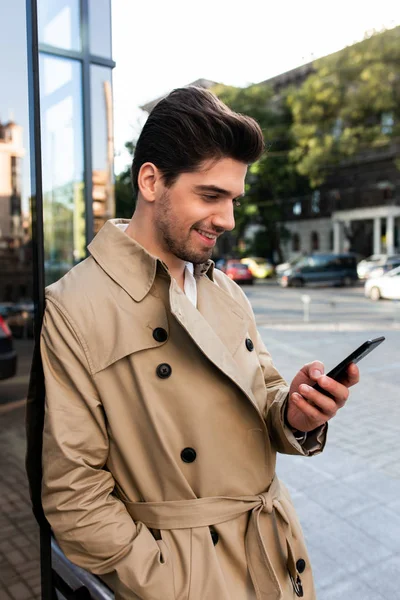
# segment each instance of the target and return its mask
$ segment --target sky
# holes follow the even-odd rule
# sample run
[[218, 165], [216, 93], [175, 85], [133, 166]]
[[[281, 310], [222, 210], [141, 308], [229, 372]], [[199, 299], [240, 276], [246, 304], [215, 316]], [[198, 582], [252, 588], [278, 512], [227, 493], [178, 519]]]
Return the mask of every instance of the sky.
[[243, 86], [262, 81], [320, 57], [329, 54], [363, 39], [366, 33], [400, 25], [400, 2], [396, 0], [382, 0], [368, 3], [363, 0], [336, 0], [332, 3], [319, 0], [292, 1], [243, 0], [151, 0], [144, 2], [133, 0], [112, 0], [113, 40], [113, 58], [117, 64], [113, 74], [116, 173], [124, 168], [130, 159], [123, 147], [126, 141], [137, 138], [147, 115], [138, 106], [159, 97], [173, 89], [203, 78], [230, 85]]

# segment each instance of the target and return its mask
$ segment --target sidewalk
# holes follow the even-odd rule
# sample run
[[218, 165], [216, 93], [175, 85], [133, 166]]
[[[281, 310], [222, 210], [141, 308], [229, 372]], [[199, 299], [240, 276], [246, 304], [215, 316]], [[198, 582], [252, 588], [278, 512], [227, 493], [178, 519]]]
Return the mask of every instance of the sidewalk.
[[[398, 395], [400, 384], [400, 367], [399, 362], [400, 330], [383, 332], [387, 340], [367, 358], [360, 362], [361, 382], [352, 392], [348, 403], [330, 424], [326, 449], [321, 455], [308, 459], [300, 457], [278, 456], [278, 475], [288, 487], [298, 512], [306, 538], [315, 576], [318, 600], [393, 600], [400, 597], [399, 577], [400, 567], [400, 406]], [[262, 336], [279, 370], [289, 381], [303, 364], [317, 358], [324, 362], [327, 371], [366, 339], [376, 336], [376, 332], [322, 332], [278, 331], [260, 326]]]
[[20, 406], [12, 410], [0, 413], [0, 495], [1, 499], [0, 506], [0, 600], [35, 600], [40, 598], [39, 534], [38, 528], [32, 513], [24, 467], [25, 447], [24, 406]]

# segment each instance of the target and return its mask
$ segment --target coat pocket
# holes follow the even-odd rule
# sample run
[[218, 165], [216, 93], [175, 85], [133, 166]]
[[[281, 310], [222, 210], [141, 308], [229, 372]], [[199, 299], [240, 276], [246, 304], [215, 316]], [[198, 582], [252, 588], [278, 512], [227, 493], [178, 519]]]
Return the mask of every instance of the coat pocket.
[[137, 588], [134, 590], [142, 600], [159, 600], [161, 597], [164, 600], [176, 600], [175, 593], [174, 578], [171, 553], [163, 539], [156, 540], [146, 525], [138, 521], [136, 522], [137, 530], [137, 536], [133, 542], [134, 550], [134, 555], [137, 561], [133, 568], [136, 574]]

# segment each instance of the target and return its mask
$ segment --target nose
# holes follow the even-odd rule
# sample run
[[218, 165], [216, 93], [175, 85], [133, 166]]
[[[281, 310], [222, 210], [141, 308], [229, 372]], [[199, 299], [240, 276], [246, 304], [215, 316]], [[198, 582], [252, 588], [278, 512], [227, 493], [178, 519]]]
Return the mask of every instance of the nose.
[[228, 200], [225, 202], [221, 203], [213, 217], [212, 222], [215, 228], [222, 228], [226, 231], [230, 231], [234, 229], [235, 225], [234, 208], [232, 200]]

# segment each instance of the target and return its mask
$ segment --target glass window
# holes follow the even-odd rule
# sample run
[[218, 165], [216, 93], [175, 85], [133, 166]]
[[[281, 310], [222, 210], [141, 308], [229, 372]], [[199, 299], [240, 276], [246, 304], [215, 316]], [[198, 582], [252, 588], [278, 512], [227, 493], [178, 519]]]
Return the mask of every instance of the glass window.
[[311, 251], [315, 251], [319, 250], [319, 237], [318, 232], [314, 231], [313, 231], [311, 233]]
[[318, 190], [314, 190], [312, 194], [311, 201], [311, 211], [316, 214], [320, 212], [320, 191]]
[[[29, 375], [33, 346], [33, 275], [30, 201], [31, 191], [29, 150], [29, 121], [27, 65], [26, 16], [26, 0], [13, 0], [9, 2], [0, 1], [0, 177], [0, 448], [0, 487], [2, 491], [0, 511], [0, 546], [3, 550], [0, 560], [0, 598], [12, 598], [14, 594], [22, 593], [31, 598], [39, 597], [38, 582], [40, 575], [39, 548], [39, 532], [31, 509], [24, 464], [25, 442], [25, 413], [24, 400], [27, 396]], [[24, 543], [23, 552], [19, 547], [20, 557], [18, 569], [2, 560], [8, 547], [16, 549], [22, 532]]]
[[384, 112], [381, 116], [381, 130], [383, 134], [387, 134], [388, 135], [392, 134], [394, 125], [394, 114], [391, 112]]
[[80, 0], [38, 0], [38, 20], [39, 42], [51, 45], [63, 49], [81, 51], [80, 20]]
[[115, 214], [114, 181], [113, 164], [114, 156], [113, 133], [113, 114], [111, 84], [111, 69], [92, 64], [91, 69], [91, 106], [92, 138], [92, 157], [93, 171], [92, 175], [93, 197], [93, 211], [94, 231], [95, 235], [107, 219], [113, 218]]
[[[33, 274], [31, 240], [30, 188], [30, 166], [27, 154], [29, 147], [29, 125], [25, 4], [25, 0], [17, 0], [11, 3], [0, 3], [0, 22], [4, 24], [0, 38], [0, 79], [7, 84], [0, 87], [0, 308], [4, 302], [12, 304], [0, 311], [0, 316], [7, 320], [18, 304], [23, 301], [32, 302], [33, 288]], [[22, 332], [10, 325], [12, 332], [16, 337]], [[25, 393], [20, 390], [21, 396]]]
[[110, 0], [89, 0], [89, 29], [90, 51], [91, 55], [96, 55], [107, 58], [111, 58], [111, 5]]
[[83, 144], [82, 121], [81, 70], [79, 61], [40, 55], [40, 76], [43, 196], [45, 263], [46, 285], [58, 279], [74, 265], [86, 256], [84, 185], [83, 180]]
[[292, 236], [292, 251], [295, 252], [299, 251], [300, 249], [300, 238], [298, 233], [293, 233]]

